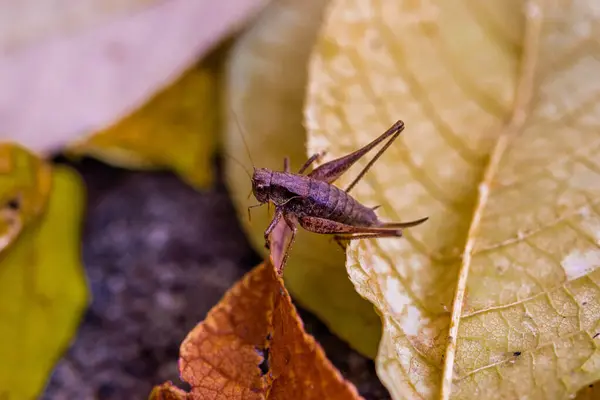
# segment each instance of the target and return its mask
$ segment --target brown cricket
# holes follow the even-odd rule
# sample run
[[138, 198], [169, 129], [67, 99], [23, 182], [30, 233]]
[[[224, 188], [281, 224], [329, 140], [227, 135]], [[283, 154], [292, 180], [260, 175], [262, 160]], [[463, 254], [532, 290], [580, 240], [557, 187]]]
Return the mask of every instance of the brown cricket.
[[[275, 171], [264, 168], [254, 168], [252, 179], [252, 191], [259, 204], [248, 209], [270, 202], [275, 205], [275, 213], [271, 222], [264, 233], [265, 247], [270, 248], [270, 235], [282, 217], [292, 232], [291, 238], [283, 257], [282, 266], [286, 262], [288, 254], [294, 242], [297, 231], [297, 223], [306, 230], [314, 233], [334, 235], [335, 241], [390, 237], [401, 237], [403, 228], [416, 226], [426, 221], [428, 217], [408, 222], [381, 222], [374, 211], [380, 206], [368, 207], [360, 203], [349, 194], [352, 189], [376, 161], [402, 132], [405, 126], [402, 121], [398, 121], [379, 137], [357, 151], [326, 163], [303, 175], [310, 165], [322, 156], [316, 153], [308, 159], [297, 173], [290, 172], [289, 159], [284, 157], [284, 171]], [[357, 161], [386, 138], [390, 138], [344, 191], [332, 184]]]

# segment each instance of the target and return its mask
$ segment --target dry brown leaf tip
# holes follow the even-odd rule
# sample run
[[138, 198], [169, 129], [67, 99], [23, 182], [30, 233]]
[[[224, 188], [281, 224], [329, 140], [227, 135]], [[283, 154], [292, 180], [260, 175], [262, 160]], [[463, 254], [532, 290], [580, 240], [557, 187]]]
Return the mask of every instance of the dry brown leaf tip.
[[254, 399], [258, 400], [331, 399], [361, 399], [355, 387], [344, 379], [326, 357], [323, 350], [313, 337], [306, 333], [281, 277], [278, 271], [271, 262], [265, 262], [252, 270], [226, 293], [222, 300], [210, 311], [205, 320], [196, 326], [188, 335], [181, 346], [180, 369], [182, 379], [189, 383], [192, 389], [187, 398], [196, 399]]
[[249, 273], [229, 291], [220, 303], [210, 312], [205, 321], [198, 325], [185, 340], [182, 346], [181, 370], [183, 379], [192, 384], [192, 398], [291, 399], [360, 399], [354, 386], [346, 381], [327, 359], [322, 349], [311, 336], [307, 334], [278, 273], [271, 263], [264, 263]]
[[150, 395], [150, 400], [184, 400], [188, 398], [188, 394], [181, 389], [174, 386], [171, 381], [169, 381], [161, 385], [156, 386], [152, 391]]

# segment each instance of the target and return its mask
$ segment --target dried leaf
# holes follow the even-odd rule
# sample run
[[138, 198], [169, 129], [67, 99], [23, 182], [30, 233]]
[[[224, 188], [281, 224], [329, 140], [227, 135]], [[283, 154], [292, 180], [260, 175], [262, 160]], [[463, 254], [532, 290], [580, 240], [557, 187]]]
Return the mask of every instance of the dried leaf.
[[[384, 317], [384, 332], [377, 361], [379, 375], [395, 399], [413, 398], [500, 399], [511, 398], [562, 399], [600, 378], [600, 356], [597, 339], [600, 316], [600, 218], [596, 199], [600, 197], [599, 147], [600, 87], [600, 55], [595, 28], [600, 22], [594, 1], [524, 2], [379, 2], [334, 0], [314, 53], [306, 111], [310, 152], [328, 150], [326, 161], [367, 143], [398, 119], [404, 119], [407, 129], [352, 193], [365, 205], [381, 204], [381, 219], [400, 221], [429, 216], [427, 224], [406, 231], [405, 238], [353, 242], [348, 249], [347, 268], [358, 292], [374, 303]], [[345, 185], [353, 177], [351, 172], [339, 184]]]
[[[290, 156], [292, 170], [298, 170], [306, 160], [305, 142], [306, 138], [302, 120], [302, 108], [307, 77], [307, 61], [327, 2], [319, 0], [301, 1], [284, 0], [272, 3], [247, 32], [238, 38], [228, 61], [226, 76], [227, 87], [225, 95], [226, 153], [236, 159], [226, 158], [226, 177], [238, 214], [256, 249], [265, 254], [263, 233], [272, 218], [267, 209], [253, 209], [252, 220], [248, 220], [247, 207], [256, 203], [256, 199], [248, 197], [252, 185], [247, 173], [238, 163], [242, 162], [246, 170], [252, 170], [252, 164], [244, 143], [246, 140], [254, 166], [282, 170], [284, 156]], [[356, 294], [344, 268], [344, 253], [330, 238], [306, 232], [300, 229], [285, 271], [286, 285], [298, 302], [324, 320], [331, 330], [365, 355], [374, 357], [381, 332], [381, 322], [369, 303]]]
[[0, 68], [0, 140], [14, 140], [34, 151], [45, 155], [59, 150], [71, 140], [104, 129], [127, 115], [156, 93], [176, 80], [180, 74], [192, 65], [224, 37], [240, 27], [266, 4], [269, 0], [237, 0], [207, 1], [171, 0], [167, 1], [145, 0], [103, 1], [95, 0], [61, 1], [44, 6], [33, 0], [21, 0], [17, 2], [5, 1], [0, 3], [0, 50], [2, 57]]
[[311, 336], [306, 333], [281, 279], [269, 261], [255, 268], [227, 292], [223, 299], [209, 313], [204, 321], [198, 325], [188, 334], [181, 347], [180, 369], [182, 378], [192, 386], [189, 399], [279, 399], [283, 400], [338, 399], [360, 399], [354, 386], [345, 380], [327, 359], [322, 349]]
[[[0, 398], [21, 399], [35, 398], [43, 388], [49, 373], [60, 354], [71, 340], [87, 301], [87, 290], [79, 253], [80, 225], [83, 204], [82, 193], [82, 184], [75, 173], [65, 167], [58, 167], [51, 171], [49, 167], [20, 148], [5, 144], [0, 147], [2, 167], [0, 199], [12, 198], [16, 194], [22, 194], [19, 206], [3, 206], [2, 213], [4, 223], [11, 221], [22, 226], [20, 233], [8, 246], [0, 250], [0, 361]], [[0, 238], [3, 242], [8, 240], [5, 231]], [[17, 209], [21, 212], [17, 217], [13, 211]]]
[[595, 400], [599, 398], [600, 398], [600, 386], [599, 382], [594, 383], [596, 384], [591, 384], [585, 387], [578, 392], [576, 398], [575, 396], [574, 400]]
[[76, 142], [70, 148], [70, 153], [91, 155], [110, 163], [127, 168], [171, 168], [179, 173], [187, 182], [197, 187], [208, 186], [212, 181], [212, 155], [217, 141], [217, 59], [212, 57], [200, 65], [191, 69], [176, 82], [156, 95], [142, 107], [112, 127]]
[[176, 387], [170, 381], [161, 385], [154, 387], [150, 395], [150, 400], [185, 400], [188, 398], [188, 394], [184, 391]]

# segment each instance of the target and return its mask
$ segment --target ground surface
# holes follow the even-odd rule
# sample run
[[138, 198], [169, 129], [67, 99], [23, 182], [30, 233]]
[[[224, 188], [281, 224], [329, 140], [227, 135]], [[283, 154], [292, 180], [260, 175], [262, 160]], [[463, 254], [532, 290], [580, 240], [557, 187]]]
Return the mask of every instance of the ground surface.
[[[122, 400], [147, 399], [153, 385], [169, 380], [180, 386], [186, 387], [178, 378], [177, 363], [179, 345], [189, 330], [199, 322], [232, 284], [260, 261], [242, 232], [226, 190], [220, 178], [214, 188], [203, 192], [194, 191], [171, 174], [163, 172], [144, 173], [118, 170], [90, 159], [74, 165], [85, 179], [88, 190], [88, 203], [83, 244], [83, 256], [93, 301], [80, 327], [76, 340], [58, 365], [43, 396], [43, 400], [74, 399]], [[314, 335], [324, 348], [328, 356], [347, 378], [352, 381], [366, 399], [389, 399], [389, 395], [376, 377], [373, 363], [358, 354], [329, 332], [327, 328], [310, 313], [299, 309], [308, 331]]]

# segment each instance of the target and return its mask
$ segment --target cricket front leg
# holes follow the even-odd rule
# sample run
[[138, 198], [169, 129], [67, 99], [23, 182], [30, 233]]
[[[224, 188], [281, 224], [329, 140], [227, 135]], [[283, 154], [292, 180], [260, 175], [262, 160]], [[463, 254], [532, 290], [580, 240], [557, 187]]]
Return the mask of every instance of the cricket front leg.
[[265, 245], [266, 249], [270, 249], [270, 236], [273, 231], [283, 216], [283, 212], [280, 208], [276, 208], [275, 213], [271, 222], [267, 228], [264, 233]]
[[297, 232], [297, 228], [296, 223], [293, 219], [290, 214], [283, 213], [283, 217], [287, 225], [291, 231], [291, 236], [290, 241], [285, 250], [284, 254], [282, 258], [281, 266], [279, 267], [280, 271], [286, 265], [289, 254], [294, 243]]

